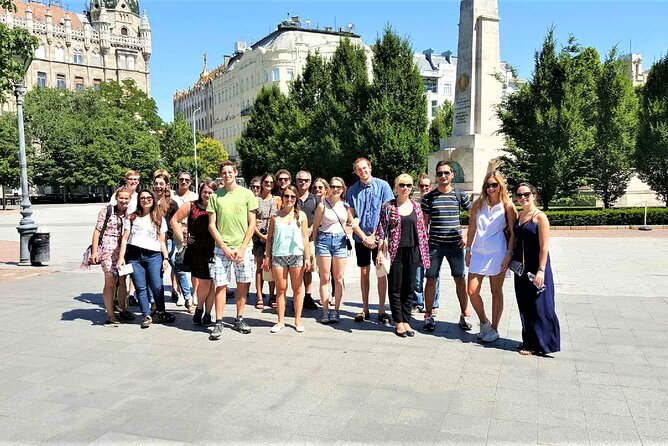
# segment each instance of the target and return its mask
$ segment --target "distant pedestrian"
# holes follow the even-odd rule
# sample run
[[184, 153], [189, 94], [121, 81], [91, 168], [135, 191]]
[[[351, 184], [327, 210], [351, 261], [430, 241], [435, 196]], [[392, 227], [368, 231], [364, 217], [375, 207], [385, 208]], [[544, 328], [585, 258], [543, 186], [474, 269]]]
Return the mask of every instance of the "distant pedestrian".
[[223, 318], [227, 289], [234, 276], [237, 285], [236, 294], [236, 316], [233, 326], [234, 330], [246, 334], [251, 332], [250, 326], [244, 321], [243, 316], [250, 282], [255, 274], [255, 265], [249, 245], [256, 226], [257, 199], [249, 190], [237, 184], [236, 180], [238, 173], [236, 164], [230, 161], [224, 161], [220, 167], [220, 175], [224, 184], [224, 188], [211, 195], [207, 207], [209, 218], [209, 229], [215, 241], [216, 246], [214, 252], [213, 263], [210, 267], [211, 276], [216, 287], [215, 305], [216, 321], [209, 339], [218, 340], [222, 336]]
[[[209, 216], [206, 210], [210, 196], [215, 192], [217, 184], [213, 181], [202, 181], [199, 186], [199, 199], [184, 203], [172, 218], [171, 223], [175, 239], [186, 246], [185, 260], [188, 264], [192, 278], [194, 294], [198, 296], [197, 303], [193, 318], [193, 324], [208, 326], [212, 324], [211, 313], [215, 298], [215, 287], [211, 279], [209, 268], [209, 263], [214, 253], [214, 240], [209, 230]], [[184, 231], [181, 222], [187, 220], [186, 232]]]
[[414, 336], [414, 332], [410, 326], [411, 310], [416, 271], [418, 266], [423, 266], [428, 269], [430, 265], [428, 242], [428, 234], [424, 224], [424, 220], [420, 204], [410, 199], [413, 187], [413, 178], [407, 174], [400, 174], [395, 181], [395, 189], [397, 197], [385, 203], [382, 208], [379, 223], [376, 231], [379, 242], [379, 250], [375, 266], [381, 266], [384, 256], [382, 247], [387, 244], [387, 252], [391, 265], [388, 275], [389, 295], [392, 317], [395, 323], [395, 334], [400, 337]]
[[[118, 265], [121, 242], [123, 234], [123, 220], [128, 214], [127, 210], [132, 194], [130, 188], [120, 187], [114, 194], [115, 205], [109, 205], [100, 210], [95, 228], [93, 232], [90, 264], [100, 264], [104, 274], [103, 300], [107, 314], [106, 324], [118, 324], [122, 321], [134, 320], [134, 315], [127, 310], [126, 289], [126, 277], [118, 275]], [[117, 291], [117, 298], [120, 322], [116, 317], [114, 311], [114, 291]]]
[[[467, 288], [471, 303], [479, 318], [481, 328], [476, 337], [484, 342], [492, 342], [499, 338], [498, 327], [504, 306], [503, 285], [509, 263], [512, 257], [512, 249], [514, 241], [512, 230], [516, 220], [516, 211], [509, 197], [504, 177], [499, 171], [488, 172], [485, 177], [480, 197], [473, 203], [470, 212], [465, 259], [469, 271]], [[484, 277], [489, 277], [492, 299], [492, 321], [487, 318], [480, 292]]]
[[515, 241], [512, 259], [523, 264], [523, 272], [519, 277], [516, 273], [514, 280], [516, 298], [521, 319], [523, 344], [520, 348], [520, 354], [525, 355], [554, 353], [560, 351], [560, 326], [555, 310], [554, 284], [550, 261], [549, 250], [550, 224], [546, 214], [537, 209], [537, 189], [529, 183], [519, 183], [516, 196], [518, 203], [522, 206], [522, 210], [514, 227]]
[[[389, 184], [384, 180], [372, 177], [372, 164], [367, 158], [359, 158], [353, 163], [354, 170], [359, 180], [351, 186], [346, 195], [346, 203], [350, 206], [354, 217], [359, 218], [359, 225], [353, 226], [353, 235], [355, 242], [355, 249], [357, 260], [357, 265], [360, 269], [360, 282], [362, 298], [362, 310], [355, 317], [355, 322], [362, 322], [370, 319], [369, 301], [370, 281], [370, 265], [376, 261], [378, 249], [376, 238], [376, 231], [380, 218], [380, 213], [382, 204], [394, 198]], [[379, 298], [378, 315], [378, 322], [387, 326], [391, 323], [385, 311], [385, 305], [387, 290], [387, 277], [377, 277], [377, 285]]]
[[152, 324], [153, 319], [148, 297], [147, 289], [151, 288], [155, 301], [158, 322], [174, 323], [175, 317], [165, 311], [164, 296], [161, 292], [162, 280], [162, 272], [169, 266], [168, 259], [168, 254], [165, 242], [165, 234], [167, 230], [167, 224], [158, 211], [157, 201], [154, 191], [145, 188], [139, 194], [139, 206], [135, 212], [125, 219], [123, 225], [124, 229], [119, 256], [118, 267], [127, 263], [132, 264], [133, 270], [131, 275], [137, 291], [143, 318], [141, 328], [147, 328]]
[[[352, 222], [352, 215], [348, 206], [345, 202], [346, 186], [342, 178], [338, 177], [333, 177], [330, 184], [324, 183], [329, 193], [318, 206], [315, 213], [313, 231], [316, 235], [315, 240], [316, 258], [320, 280], [320, 295], [322, 306], [322, 315], [319, 321], [324, 324], [331, 323], [336, 323], [340, 321], [340, 307], [344, 288], [343, 283], [348, 252], [346, 240], [347, 236], [345, 228]], [[335, 282], [334, 293], [334, 310], [330, 312], [330, 281]]]
[[310, 247], [308, 241], [308, 221], [304, 212], [299, 210], [296, 204], [298, 191], [294, 186], [286, 186], [281, 197], [282, 206], [278, 214], [272, 217], [269, 223], [266, 254], [263, 265], [264, 270], [271, 268], [276, 285], [278, 322], [271, 328], [271, 333], [278, 333], [285, 325], [286, 295], [289, 276], [292, 287], [296, 331], [300, 333], [306, 330], [301, 321], [303, 305], [303, 272], [310, 269]]

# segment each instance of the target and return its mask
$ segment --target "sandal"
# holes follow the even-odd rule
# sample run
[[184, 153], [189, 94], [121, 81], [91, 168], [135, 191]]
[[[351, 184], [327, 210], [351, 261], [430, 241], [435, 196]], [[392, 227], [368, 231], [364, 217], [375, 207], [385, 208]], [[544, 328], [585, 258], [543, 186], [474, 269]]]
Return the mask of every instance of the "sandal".
[[370, 313], [366, 313], [362, 311], [355, 316], [354, 321], [357, 322], [362, 322], [365, 320], [369, 320], [370, 318]]
[[535, 354], [535, 352], [530, 350], [520, 349], [519, 352], [521, 355], [526, 356], [531, 356]]
[[255, 306], [256, 309], [262, 310], [264, 309], [264, 305], [263, 296], [258, 296]]
[[276, 298], [272, 296], [272, 297], [269, 298], [269, 303], [272, 309], [273, 308], [277, 308]]

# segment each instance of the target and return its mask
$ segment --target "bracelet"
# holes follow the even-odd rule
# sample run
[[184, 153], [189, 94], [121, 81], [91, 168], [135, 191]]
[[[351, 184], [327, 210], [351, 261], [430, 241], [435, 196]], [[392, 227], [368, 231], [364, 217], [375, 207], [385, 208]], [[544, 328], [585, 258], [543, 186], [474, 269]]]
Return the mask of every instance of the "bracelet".
[[510, 250], [510, 249], [506, 251], [506, 255], [510, 254], [511, 255], [513, 254], [513, 250]]
[[541, 272], [545, 272], [546, 268], [545, 266], [539, 266], [538, 271]]
[[465, 248], [465, 252], [467, 253], [471, 253], [472, 248], [470, 246], [466, 246]]

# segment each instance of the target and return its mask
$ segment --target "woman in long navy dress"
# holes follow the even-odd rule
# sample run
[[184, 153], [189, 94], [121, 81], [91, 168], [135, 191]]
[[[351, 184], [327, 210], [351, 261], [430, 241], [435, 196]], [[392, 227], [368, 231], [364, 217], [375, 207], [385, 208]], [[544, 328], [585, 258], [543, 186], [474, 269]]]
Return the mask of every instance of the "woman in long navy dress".
[[547, 216], [536, 208], [537, 191], [535, 187], [527, 183], [521, 183], [517, 189], [517, 201], [523, 208], [514, 227], [515, 241], [513, 259], [524, 264], [523, 275], [514, 277], [516, 297], [521, 318], [523, 344], [520, 349], [521, 355], [546, 354], [560, 351], [560, 331], [559, 322], [555, 312], [554, 285], [549, 256], [549, 222]]

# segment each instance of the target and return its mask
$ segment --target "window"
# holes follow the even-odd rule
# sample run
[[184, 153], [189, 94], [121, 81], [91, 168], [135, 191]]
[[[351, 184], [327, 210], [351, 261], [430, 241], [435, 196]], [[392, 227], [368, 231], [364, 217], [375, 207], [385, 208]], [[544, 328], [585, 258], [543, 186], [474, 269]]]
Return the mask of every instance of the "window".
[[124, 69], [127, 67], [126, 56], [125, 54], [120, 53], [118, 56], [118, 68]]
[[46, 72], [42, 72], [38, 71], [37, 74], [37, 85], [40, 87], [46, 87], [47, 85], [47, 80], [46, 76], [47, 76]]
[[101, 79], [93, 79], [93, 86], [94, 90], [100, 90], [101, 83]]
[[83, 64], [83, 53], [79, 50], [74, 50], [73, 57], [73, 63], [78, 64]]
[[437, 79], [435, 78], [424, 78], [424, 92], [426, 93], [428, 92], [437, 93]]
[[431, 103], [431, 114], [432, 120], [436, 116], [438, 108], [438, 104], [437, 100], [432, 100]]
[[46, 57], [46, 49], [44, 45], [45, 44], [40, 43], [38, 47], [35, 52], [35, 58], [45, 59]]
[[63, 62], [65, 61], [64, 54], [64, 48], [59, 46], [55, 47], [54, 56], [55, 61], [59, 62]]
[[276, 82], [280, 81], [280, 72], [279, 68], [274, 68], [272, 72], [272, 79], [275, 83]]
[[78, 91], [83, 91], [84, 89], [84, 81], [83, 77], [75, 77], [75, 90]]
[[286, 80], [290, 81], [293, 80], [294, 76], [294, 70], [291, 68], [287, 68], [286, 73]]
[[56, 77], [57, 82], [56, 84], [56, 88], [61, 89], [65, 89], [66, 87], [66, 79], [65, 75], [62, 74], [58, 74]]
[[269, 70], [265, 70], [264, 82], [267, 83], [269, 82], [270, 76], [270, 72]]
[[452, 94], [452, 87], [450, 83], [445, 83], [444, 86], [444, 94], [447, 96], [451, 96]]
[[128, 29], [124, 27], [122, 27], [121, 30], [121, 35], [124, 36], [128, 36]]
[[102, 65], [101, 64], [101, 61], [100, 54], [96, 52], [93, 52], [91, 55], [91, 65], [98, 66]]
[[135, 56], [133, 55], [128, 55], [127, 58], [127, 69], [130, 70], [134, 70], [135, 68]]

